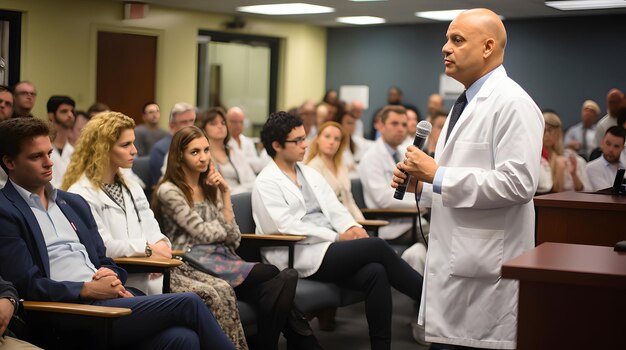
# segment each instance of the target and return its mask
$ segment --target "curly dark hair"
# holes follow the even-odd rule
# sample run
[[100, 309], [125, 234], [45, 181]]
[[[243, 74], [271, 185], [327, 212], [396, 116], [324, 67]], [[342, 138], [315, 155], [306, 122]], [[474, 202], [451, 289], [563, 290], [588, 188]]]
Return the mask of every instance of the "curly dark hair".
[[39, 136], [49, 136], [50, 132], [49, 124], [37, 118], [14, 118], [0, 122], [0, 145], [0, 165], [8, 175], [8, 169], [2, 160], [5, 155], [15, 159], [19, 155], [23, 141]]
[[277, 112], [271, 113], [263, 127], [260, 134], [263, 145], [269, 156], [273, 158], [276, 156], [276, 152], [272, 146], [273, 141], [277, 141], [283, 148], [288, 135], [294, 128], [304, 125], [302, 119], [284, 111], [279, 111]]

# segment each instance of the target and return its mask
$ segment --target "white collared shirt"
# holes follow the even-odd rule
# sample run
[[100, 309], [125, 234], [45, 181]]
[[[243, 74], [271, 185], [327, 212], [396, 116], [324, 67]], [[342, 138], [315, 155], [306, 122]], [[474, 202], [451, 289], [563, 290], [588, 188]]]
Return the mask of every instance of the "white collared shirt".
[[92, 276], [97, 270], [91, 261], [85, 247], [79, 240], [74, 223], [70, 222], [56, 203], [57, 191], [51, 184], [47, 185], [45, 190], [48, 198], [48, 208], [44, 208], [39, 195], [32, 193], [9, 180], [33, 212], [42, 232], [45, 242], [49, 259], [50, 271], [50, 279], [58, 281], [86, 282], [92, 280]]

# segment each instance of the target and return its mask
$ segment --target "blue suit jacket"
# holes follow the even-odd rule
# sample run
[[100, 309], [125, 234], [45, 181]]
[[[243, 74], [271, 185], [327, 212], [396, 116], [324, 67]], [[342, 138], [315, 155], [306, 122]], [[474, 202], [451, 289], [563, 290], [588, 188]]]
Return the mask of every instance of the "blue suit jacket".
[[[43, 234], [34, 214], [28, 205], [9, 181], [1, 191], [0, 198], [0, 276], [13, 283], [22, 298], [32, 300], [75, 302], [81, 302], [79, 294], [84, 282], [55, 281], [50, 279], [50, 270], [49, 259]], [[74, 224], [80, 241], [85, 247], [89, 258], [96, 268], [106, 267], [117, 273], [120, 280], [125, 283], [127, 275], [126, 271], [116, 265], [111, 259], [106, 257], [106, 250], [87, 202], [78, 195], [58, 190], [56, 203], [69, 221]]]

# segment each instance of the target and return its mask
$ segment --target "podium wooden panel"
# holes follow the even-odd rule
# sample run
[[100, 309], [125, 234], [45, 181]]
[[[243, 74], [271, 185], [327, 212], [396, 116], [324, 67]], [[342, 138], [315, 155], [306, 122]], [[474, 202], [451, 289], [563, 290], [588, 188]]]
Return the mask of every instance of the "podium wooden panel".
[[626, 253], [616, 253], [609, 247], [555, 243], [544, 243], [532, 250], [505, 263], [502, 268], [502, 278], [517, 279], [520, 283], [519, 296], [517, 350], [570, 349], [625, 349], [624, 332], [626, 328]]
[[536, 245], [546, 242], [553, 242], [608, 246], [614, 246], [617, 241], [626, 240], [626, 196], [618, 196], [576, 192], [563, 192], [543, 195], [534, 197], [534, 203], [536, 211]]

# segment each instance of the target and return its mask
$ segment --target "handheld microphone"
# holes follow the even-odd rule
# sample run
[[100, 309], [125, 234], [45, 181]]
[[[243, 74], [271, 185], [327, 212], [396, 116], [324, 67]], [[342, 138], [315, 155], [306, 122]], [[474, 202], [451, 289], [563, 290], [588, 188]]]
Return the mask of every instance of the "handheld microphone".
[[[413, 145], [420, 149], [422, 148], [424, 144], [426, 139], [431, 132], [433, 126], [429, 122], [424, 120], [419, 122], [417, 126], [415, 139], [414, 140]], [[410, 181], [410, 175], [405, 172], [408, 175], [403, 184], [399, 185], [396, 189], [394, 195], [394, 199], [402, 200], [405, 194], [408, 185]]]

